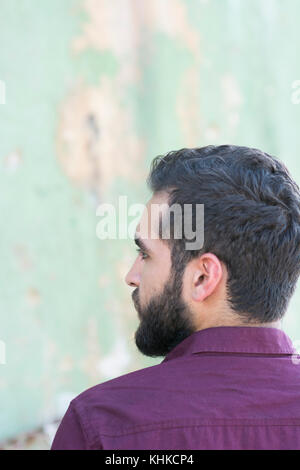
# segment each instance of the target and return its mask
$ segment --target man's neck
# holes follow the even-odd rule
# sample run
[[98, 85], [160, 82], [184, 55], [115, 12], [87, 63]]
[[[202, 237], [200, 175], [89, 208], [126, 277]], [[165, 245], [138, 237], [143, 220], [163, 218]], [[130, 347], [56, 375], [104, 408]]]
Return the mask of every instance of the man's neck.
[[221, 326], [223, 327], [228, 326], [261, 327], [266, 327], [273, 328], [282, 329], [282, 322], [283, 321], [279, 320], [272, 322], [261, 323], [257, 322], [244, 322], [238, 319], [224, 319], [224, 318], [219, 320], [213, 321], [209, 321], [203, 322], [198, 326], [197, 331], [204, 329], [215, 327], [219, 327]]

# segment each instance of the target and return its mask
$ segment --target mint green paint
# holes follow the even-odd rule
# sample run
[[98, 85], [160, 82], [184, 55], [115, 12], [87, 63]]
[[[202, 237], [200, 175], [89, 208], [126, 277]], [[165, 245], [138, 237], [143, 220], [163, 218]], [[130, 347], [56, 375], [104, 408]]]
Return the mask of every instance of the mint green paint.
[[99, 77], [102, 75], [115, 76], [119, 71], [118, 63], [116, 59], [110, 51], [104, 51], [100, 55], [97, 50], [93, 49], [89, 49], [83, 53], [78, 55], [76, 62], [76, 72], [83, 77], [84, 77], [84, 81], [90, 85], [97, 85], [99, 82]]
[[[64, 98], [75, 74], [70, 51], [71, 38], [79, 32], [79, 23], [72, 11], [78, 3], [73, 1], [51, 1], [38, 8], [35, 1], [8, 1], [1, 3], [1, 20], [0, 42], [7, 45], [1, 51], [1, 79], [5, 79], [7, 91], [6, 105], [0, 107], [1, 130], [1, 191], [0, 206], [3, 219], [2, 231], [0, 281], [1, 289], [1, 339], [6, 342], [6, 365], [0, 367], [1, 380], [0, 439], [10, 438], [20, 432], [31, 430], [57, 416], [57, 398], [61, 392], [78, 393], [85, 387], [93, 385], [76, 364], [87, 355], [87, 318], [91, 316], [98, 318], [98, 336], [102, 352], [109, 352], [111, 341], [108, 332], [114, 330], [109, 312], [102, 307], [103, 295], [97, 284], [100, 273], [109, 271], [110, 267], [102, 253], [95, 235], [95, 209], [84, 193], [70, 183], [63, 173], [57, 161], [54, 136], [57, 124], [57, 107]], [[19, 148], [23, 159], [18, 170], [11, 174], [4, 169], [4, 157]], [[28, 270], [20, 269], [13, 248], [18, 245], [24, 246], [33, 267]], [[57, 361], [65, 355], [71, 356], [75, 365], [72, 370], [62, 373], [57, 370]], [[40, 302], [34, 309], [27, 303], [26, 294], [32, 287], [39, 292]], [[57, 348], [52, 358], [47, 358], [46, 348], [49, 341]]]

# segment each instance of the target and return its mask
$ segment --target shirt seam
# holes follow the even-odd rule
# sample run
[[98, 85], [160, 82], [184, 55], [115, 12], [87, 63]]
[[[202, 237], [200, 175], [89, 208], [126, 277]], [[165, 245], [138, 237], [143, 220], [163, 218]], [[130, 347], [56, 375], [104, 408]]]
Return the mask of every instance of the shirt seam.
[[184, 353], [180, 355], [174, 357], [170, 356], [166, 356], [159, 365], [167, 364], [170, 361], [174, 361], [187, 360], [187, 358], [191, 358], [196, 355], [200, 355], [203, 353], [210, 353], [214, 354], [218, 353], [223, 354], [224, 358], [227, 355], [233, 354], [237, 355], [241, 354], [246, 354], [256, 356], [260, 356], [264, 358], [268, 357], [273, 358], [284, 356], [288, 356], [299, 355], [296, 351], [289, 350], [275, 351], [270, 351], [266, 352], [254, 350], [235, 350], [221, 349], [219, 348], [214, 350], [212, 349], [209, 350], [205, 349], [191, 352], [190, 354]]
[[145, 432], [158, 431], [168, 429], [179, 429], [201, 427], [199, 428], [212, 427], [276, 427], [289, 426], [300, 427], [300, 418], [298, 423], [259, 423], [210, 423], [200, 424], [202, 423], [194, 424], [185, 424], [181, 425], [174, 424], [162, 425], [162, 423], [158, 423], [157, 425], [140, 425], [124, 431], [115, 433], [103, 431], [99, 431], [99, 436], [114, 437], [119, 437], [126, 436], [130, 434], [135, 434]]
[[264, 350], [244, 349], [240, 349], [234, 350], [236, 349], [220, 348], [219, 347], [216, 349], [201, 349], [198, 351], [193, 351], [192, 354], [197, 354], [203, 352], [212, 352], [217, 353], [215, 352], [228, 353], [237, 353], [235, 354], [242, 353], [252, 354], [273, 355], [288, 355], [293, 354], [296, 352], [290, 349], [272, 350]]
[[[85, 422], [81, 419], [81, 415], [76, 408], [78, 407], [78, 402], [75, 402], [75, 399], [71, 401], [71, 405], [80, 425], [88, 448], [95, 448], [93, 447], [99, 448], [99, 444], [101, 447], [101, 443], [99, 443], [99, 440], [97, 435], [95, 434], [92, 438], [90, 435], [90, 430], [91, 426], [87, 426]], [[80, 403], [79, 406], [81, 408]]]
[[[140, 424], [124, 427], [117, 432], [106, 430], [99, 431], [101, 435], [113, 436], [129, 434], [137, 432], [148, 431], [160, 429], [183, 427], [197, 427], [235, 426], [300, 426], [300, 417], [298, 418], [245, 418], [244, 420], [239, 418], [218, 418], [214, 420], [210, 419], [202, 419], [200, 418], [194, 422], [190, 419], [183, 418], [179, 420], [170, 420], [155, 422]], [[90, 426], [96, 424], [95, 428], [99, 424], [97, 420], [89, 422]], [[181, 421], [190, 421], [184, 423]], [[146, 429], [151, 428], [153, 429]]]

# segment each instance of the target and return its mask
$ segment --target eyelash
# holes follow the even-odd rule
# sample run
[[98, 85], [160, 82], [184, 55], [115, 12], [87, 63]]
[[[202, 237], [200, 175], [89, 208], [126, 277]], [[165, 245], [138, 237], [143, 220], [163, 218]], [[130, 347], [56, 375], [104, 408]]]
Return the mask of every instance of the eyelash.
[[144, 251], [139, 248], [136, 249], [136, 250], [138, 253], [146, 256], [146, 257], [145, 259], [142, 255], [142, 259], [144, 260], [148, 258], [148, 254], [144, 252]]

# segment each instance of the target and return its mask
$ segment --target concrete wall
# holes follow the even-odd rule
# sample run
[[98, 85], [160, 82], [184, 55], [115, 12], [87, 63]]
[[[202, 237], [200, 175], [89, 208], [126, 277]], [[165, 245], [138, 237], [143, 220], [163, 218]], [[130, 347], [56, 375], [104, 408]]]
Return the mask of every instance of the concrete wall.
[[[300, 106], [292, 103], [292, 83], [300, 77], [300, 63], [298, 59], [300, 3], [296, 0], [93, 0], [0, 0], [0, 79], [5, 85], [5, 104], [0, 104], [0, 208], [1, 212], [0, 275], [0, 338], [5, 344], [6, 364], [0, 364], [0, 442], [62, 417], [70, 400], [83, 390], [95, 384], [130, 371], [160, 362], [145, 358], [136, 351], [133, 339], [137, 318], [124, 277], [137, 253], [131, 240], [100, 241], [96, 236], [96, 207], [103, 202], [117, 203], [119, 194], [128, 194], [128, 202], [145, 202], [148, 196], [145, 181], [151, 160], [156, 155], [181, 147], [228, 143], [258, 147], [283, 159], [300, 184], [299, 143]], [[296, 340], [300, 337], [299, 305], [300, 299], [298, 288], [284, 322], [284, 329]]]

